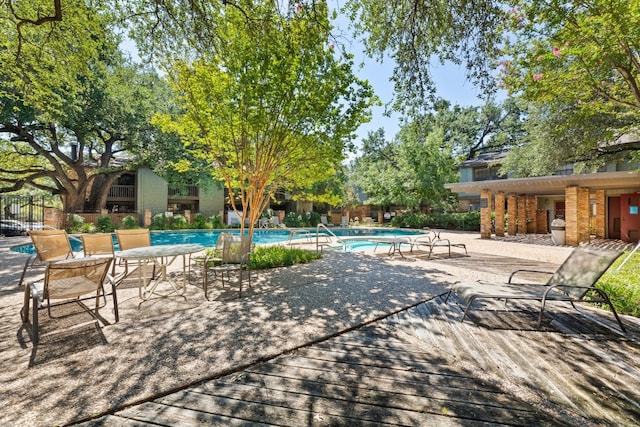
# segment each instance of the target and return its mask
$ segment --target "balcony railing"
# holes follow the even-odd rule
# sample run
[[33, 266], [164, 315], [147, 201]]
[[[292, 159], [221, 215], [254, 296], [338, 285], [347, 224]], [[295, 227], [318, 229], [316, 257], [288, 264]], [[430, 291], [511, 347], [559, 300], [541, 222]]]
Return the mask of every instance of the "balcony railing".
[[199, 198], [199, 190], [198, 186], [194, 185], [190, 185], [185, 188], [177, 189], [173, 189], [169, 188], [168, 193], [169, 198], [178, 198], [182, 197], [189, 198]]
[[135, 200], [135, 186], [129, 185], [112, 185], [109, 192], [108, 199], [115, 200]]

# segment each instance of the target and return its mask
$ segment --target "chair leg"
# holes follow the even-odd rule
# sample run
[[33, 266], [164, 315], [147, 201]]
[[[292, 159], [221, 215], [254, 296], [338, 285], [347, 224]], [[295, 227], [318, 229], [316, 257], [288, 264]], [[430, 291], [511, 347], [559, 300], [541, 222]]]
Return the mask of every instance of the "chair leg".
[[114, 314], [116, 323], [119, 322], [119, 313], [117, 297], [116, 290], [116, 285], [115, 281], [111, 281], [112, 292], [112, 296], [114, 304]]
[[34, 259], [34, 256], [30, 256], [25, 262], [21, 276], [19, 282], [18, 286], [20, 287], [23, 286], [24, 278], [26, 274], [26, 271], [29, 265], [30, 264], [31, 264]]
[[32, 336], [33, 334], [32, 340], [34, 347], [38, 345], [39, 341], [39, 334], [38, 313], [39, 297], [37, 293], [33, 295], [32, 320]]

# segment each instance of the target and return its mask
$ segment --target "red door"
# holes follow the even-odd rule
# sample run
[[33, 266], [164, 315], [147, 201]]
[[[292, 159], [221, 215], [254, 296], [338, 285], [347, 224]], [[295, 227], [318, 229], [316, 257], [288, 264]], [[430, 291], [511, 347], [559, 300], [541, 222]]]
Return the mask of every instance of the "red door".
[[607, 235], [609, 239], [621, 239], [621, 227], [620, 200], [620, 196], [608, 197], [608, 212], [607, 216], [608, 220], [608, 231]]
[[630, 194], [624, 194], [620, 196], [620, 206], [621, 210], [620, 214], [621, 218], [621, 223], [620, 227], [622, 240], [628, 242], [634, 242], [640, 240], [640, 193], [634, 193]]

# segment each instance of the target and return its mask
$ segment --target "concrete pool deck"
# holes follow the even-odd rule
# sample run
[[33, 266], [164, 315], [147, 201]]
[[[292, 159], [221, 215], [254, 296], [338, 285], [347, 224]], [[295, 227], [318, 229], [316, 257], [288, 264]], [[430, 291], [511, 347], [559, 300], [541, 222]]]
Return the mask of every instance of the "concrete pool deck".
[[[254, 273], [253, 286], [242, 299], [237, 299], [235, 290], [215, 288], [210, 301], [206, 302], [196, 274], [187, 288], [185, 298], [157, 298], [139, 305], [137, 289], [119, 288], [120, 321], [101, 328], [91, 323], [68, 332], [44, 335], [37, 349], [33, 348], [28, 334], [21, 325], [19, 310], [22, 303], [22, 292], [17, 283], [26, 255], [8, 251], [20, 238], [0, 239], [0, 339], [2, 346], [0, 381], [3, 385], [0, 395], [3, 408], [0, 418], [6, 425], [27, 426], [68, 424], [153, 398], [158, 395], [228, 373], [249, 365], [377, 320], [429, 300], [446, 292], [448, 285], [456, 280], [503, 279], [507, 273], [504, 266], [486, 264], [484, 268], [467, 261], [475, 258], [506, 257], [553, 269], [571, 252], [572, 248], [479, 239], [477, 233], [443, 233], [443, 237], [466, 244], [471, 255], [458, 264], [439, 259], [388, 257], [385, 252], [373, 253], [325, 252], [323, 259], [309, 264]], [[114, 320], [109, 306], [100, 311], [110, 323]], [[60, 324], [43, 325], [57, 331]]]

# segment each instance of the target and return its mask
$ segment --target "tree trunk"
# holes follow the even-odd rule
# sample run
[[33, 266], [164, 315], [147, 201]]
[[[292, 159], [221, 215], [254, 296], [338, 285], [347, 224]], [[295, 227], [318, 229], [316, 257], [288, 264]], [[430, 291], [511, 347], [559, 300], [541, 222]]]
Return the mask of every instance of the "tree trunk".
[[85, 208], [89, 211], [100, 211], [106, 207], [106, 203], [111, 187], [118, 177], [122, 175], [123, 171], [119, 171], [111, 174], [101, 174], [96, 176], [93, 181], [90, 192], [87, 198], [87, 202]]

